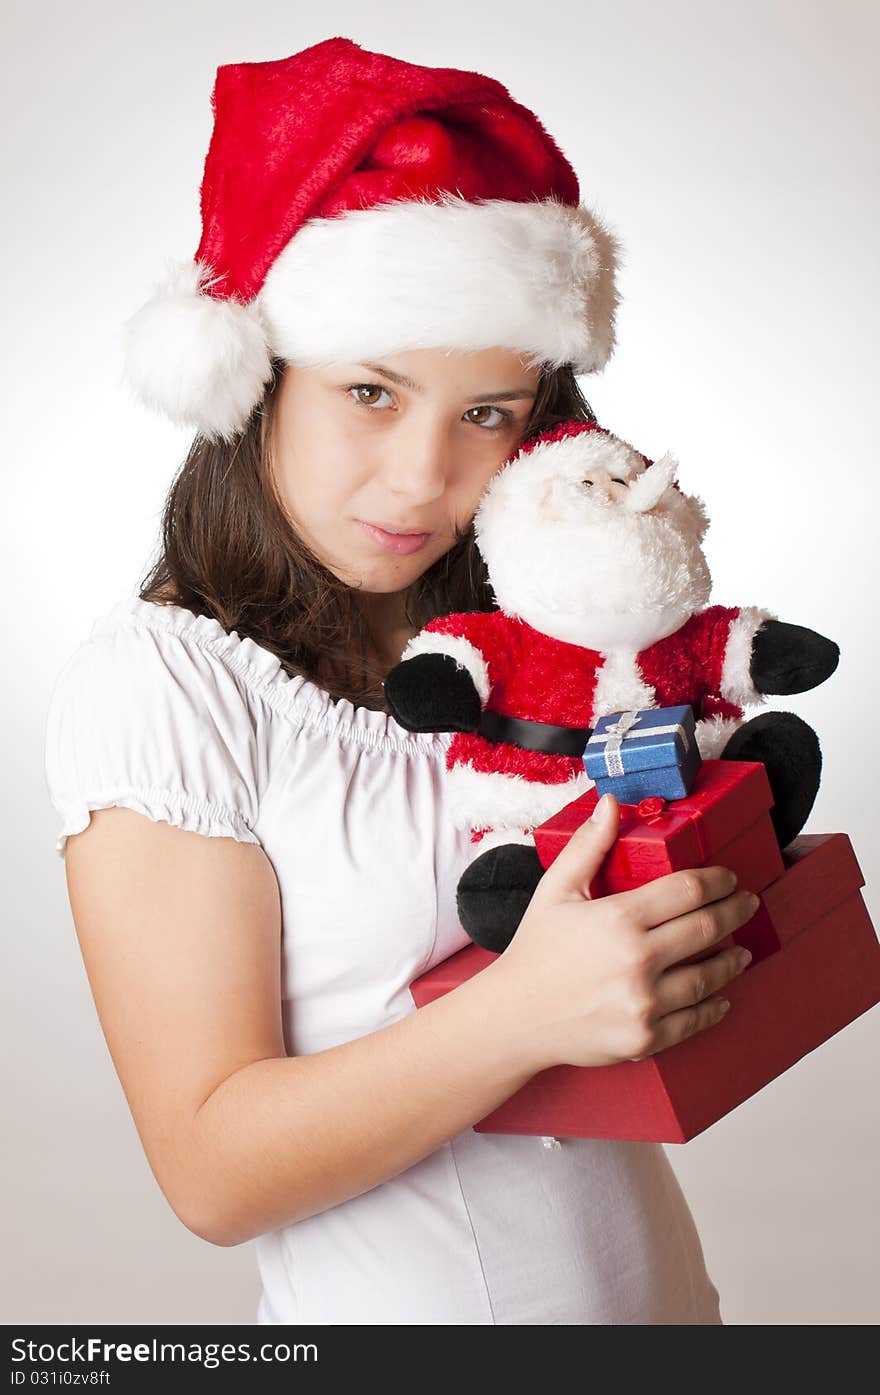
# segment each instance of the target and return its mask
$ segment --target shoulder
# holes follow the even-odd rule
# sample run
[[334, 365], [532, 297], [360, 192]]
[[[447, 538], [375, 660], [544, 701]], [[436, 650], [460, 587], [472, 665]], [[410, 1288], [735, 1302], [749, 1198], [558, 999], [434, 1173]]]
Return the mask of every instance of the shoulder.
[[147, 602], [133, 595], [96, 621], [58, 673], [49, 698], [45, 730], [45, 772], [50, 798], [64, 821], [57, 851], [63, 852], [66, 837], [88, 826], [90, 809], [120, 804], [196, 831], [257, 843], [253, 828], [271, 761], [271, 744], [289, 736], [289, 723], [273, 734], [274, 699], [296, 710], [297, 682], [287, 679], [276, 656], [247, 639], [225, 632], [219, 622], [176, 606]]
[[161, 655], [163, 663], [152, 665], [158, 670], [165, 665], [171, 666], [197, 686], [205, 681], [206, 674], [221, 670], [236, 678], [241, 689], [255, 691], [278, 679], [282, 665], [277, 657], [251, 640], [225, 630], [216, 619], [199, 615], [177, 604], [146, 601], [130, 595], [93, 623], [90, 634], [71, 657], [70, 664], [114, 665], [114, 655], [135, 654], [147, 661], [150, 654]]
[[122, 805], [199, 832], [259, 842], [255, 827], [263, 799], [276, 771], [290, 768], [287, 759], [295, 739], [298, 771], [313, 763], [324, 775], [341, 765], [343, 748], [369, 750], [371, 757], [396, 762], [402, 757], [425, 755], [442, 762], [449, 736], [408, 732], [385, 714], [352, 707], [346, 700], [334, 704], [329, 694], [301, 676], [288, 674], [278, 657], [249, 638], [225, 631], [218, 621], [177, 606], [144, 601], [132, 595], [98, 620], [58, 673], [49, 700], [45, 726], [45, 777], [50, 799], [63, 821], [56, 848], [63, 855], [67, 836], [88, 827], [90, 809]]
[[93, 623], [89, 636], [76, 647], [56, 677], [49, 708], [72, 699], [82, 690], [123, 717], [130, 708], [145, 708], [154, 698], [165, 704], [168, 714], [197, 716], [199, 701], [214, 707], [225, 702], [233, 707], [238, 718], [246, 708], [255, 724], [263, 707], [296, 718], [324, 709], [326, 696], [302, 677], [288, 674], [277, 656], [249, 638], [224, 629], [217, 619], [200, 615], [175, 604], [145, 601], [136, 595], [125, 598]]

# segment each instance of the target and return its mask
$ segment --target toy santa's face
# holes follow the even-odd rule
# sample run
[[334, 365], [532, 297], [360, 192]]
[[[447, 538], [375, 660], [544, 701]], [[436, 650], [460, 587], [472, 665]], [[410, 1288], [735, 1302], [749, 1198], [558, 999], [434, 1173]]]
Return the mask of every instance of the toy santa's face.
[[456, 531], [469, 527], [486, 485], [523, 440], [539, 385], [540, 369], [527, 365], [527, 357], [509, 349], [495, 348], [472, 353], [422, 349], [383, 357], [381, 364], [338, 364], [327, 367], [287, 366], [274, 403], [270, 449], [276, 483], [290, 521], [318, 558], [343, 581], [368, 593], [402, 592], [456, 543]]
[[708, 521], [701, 500], [674, 487], [675, 462], [669, 455], [651, 465], [627, 443], [602, 430], [584, 430], [561, 439], [528, 445], [490, 482], [475, 519], [476, 535], [499, 606], [550, 636], [604, 653], [622, 649], [638, 651], [675, 631], [696, 610], [707, 604], [712, 584], [701, 545]]
[[593, 506], [606, 499], [616, 505], [626, 500], [629, 477], [624, 471], [619, 475], [612, 474], [612, 469], [598, 465], [586, 470], [581, 483], [589, 489], [589, 498]]

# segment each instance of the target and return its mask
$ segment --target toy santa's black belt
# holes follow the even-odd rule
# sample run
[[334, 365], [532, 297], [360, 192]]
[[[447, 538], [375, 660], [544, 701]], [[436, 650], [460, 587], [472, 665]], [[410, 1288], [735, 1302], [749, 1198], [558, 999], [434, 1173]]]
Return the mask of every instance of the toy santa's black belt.
[[533, 751], [572, 757], [581, 757], [593, 730], [574, 728], [505, 716], [486, 709], [481, 716], [477, 732], [489, 741], [510, 743]]

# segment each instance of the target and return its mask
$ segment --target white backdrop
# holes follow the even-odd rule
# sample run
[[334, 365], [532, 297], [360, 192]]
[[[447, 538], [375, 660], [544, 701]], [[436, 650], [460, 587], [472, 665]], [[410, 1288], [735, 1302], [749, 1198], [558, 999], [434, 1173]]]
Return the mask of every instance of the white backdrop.
[[[318, 7], [264, 0], [243, 8], [221, 0], [129, 7], [102, 0], [70, 6], [52, 1], [13, 14], [4, 67], [5, 241], [8, 604], [3, 652], [6, 749], [3, 1099], [8, 1142], [2, 1165], [8, 1242], [4, 1322], [254, 1322], [258, 1290], [252, 1247], [213, 1248], [186, 1231], [168, 1208], [150, 1172], [102, 1036], [73, 930], [42, 765], [46, 701], [57, 670], [97, 617], [136, 586], [154, 548], [163, 496], [189, 437], [137, 406], [121, 383], [119, 328], [160, 277], [166, 256], [191, 257], [199, 241], [198, 190], [211, 127], [209, 96], [218, 64], [280, 58], [335, 34], [413, 62], [476, 69], [496, 77], [539, 116], [577, 168], [584, 198], [619, 231], [626, 248], [617, 352], [603, 375], [582, 382], [600, 421], [654, 458], [668, 448], [680, 458], [682, 486], [704, 495], [713, 521], [707, 543], [717, 602], [758, 604], [837, 639], [843, 654], [837, 674], [818, 691], [773, 704], [796, 710], [819, 731], [826, 768], [808, 831], [848, 831], [867, 879], [866, 901], [879, 925], [876, 731], [869, 702], [879, 677], [869, 627], [878, 599], [874, 422], [878, 237], [876, 61], [880, 11], [871, 1], [706, 3], [570, 0], [541, 8], [517, 0], [449, 1], [433, 16], [392, 0], [375, 7], [335, 0]], [[727, 1324], [875, 1323], [879, 1315], [876, 1076], [880, 1012], [870, 1012], [690, 1144], [667, 1148], [691, 1204]]]

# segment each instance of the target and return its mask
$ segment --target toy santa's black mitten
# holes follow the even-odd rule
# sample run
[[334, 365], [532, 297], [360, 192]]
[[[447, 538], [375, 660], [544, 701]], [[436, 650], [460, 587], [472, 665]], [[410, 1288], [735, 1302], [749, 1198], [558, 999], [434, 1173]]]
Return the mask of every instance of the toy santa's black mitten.
[[454, 732], [471, 732], [477, 729], [481, 714], [480, 697], [471, 675], [448, 654], [432, 653], [416, 655], [395, 665], [386, 676], [384, 690], [389, 712], [399, 724], [409, 731], [420, 733], [449, 731]]
[[816, 687], [828, 679], [838, 666], [840, 651], [837, 644], [809, 628], [772, 619], [765, 622], [754, 635], [750, 667], [750, 675], [757, 691], [769, 695], [786, 695], [804, 692]]

